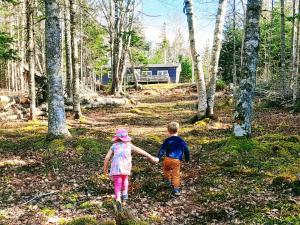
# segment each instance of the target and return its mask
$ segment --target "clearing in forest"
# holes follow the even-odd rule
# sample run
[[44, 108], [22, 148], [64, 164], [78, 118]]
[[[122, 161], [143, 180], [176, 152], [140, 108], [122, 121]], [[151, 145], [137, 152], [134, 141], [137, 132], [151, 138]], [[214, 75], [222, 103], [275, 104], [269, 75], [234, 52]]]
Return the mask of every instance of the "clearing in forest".
[[232, 112], [232, 99], [223, 92], [218, 93], [216, 113], [219, 121], [206, 120], [192, 124], [188, 123], [195, 111], [197, 96], [192, 87], [183, 85], [148, 85], [145, 90], [138, 92], [132, 91], [131, 96], [140, 103], [136, 105], [104, 108], [84, 112], [85, 117], [78, 122], [68, 121], [72, 137], [67, 139], [46, 140], [47, 125], [46, 121], [31, 123], [22, 122], [1, 124], [0, 155], [0, 224], [15, 225], [20, 224], [113, 224], [112, 196], [113, 192], [112, 183], [101, 175], [104, 157], [112, 143], [111, 139], [116, 128], [124, 127], [128, 128], [134, 144], [155, 155], [158, 151], [163, 140], [167, 137], [166, 126], [170, 121], [178, 121], [181, 125], [180, 135], [188, 142], [191, 152], [191, 162], [183, 165], [182, 175], [183, 179], [182, 196], [175, 198], [163, 183], [161, 165], [154, 165], [139, 156], [133, 158], [133, 174], [130, 181], [130, 200], [128, 205], [141, 221], [139, 224], [300, 224], [300, 183], [299, 179], [300, 169], [300, 138], [299, 134], [300, 116], [291, 114], [281, 109], [268, 109], [256, 104], [253, 139], [234, 139], [231, 134]]

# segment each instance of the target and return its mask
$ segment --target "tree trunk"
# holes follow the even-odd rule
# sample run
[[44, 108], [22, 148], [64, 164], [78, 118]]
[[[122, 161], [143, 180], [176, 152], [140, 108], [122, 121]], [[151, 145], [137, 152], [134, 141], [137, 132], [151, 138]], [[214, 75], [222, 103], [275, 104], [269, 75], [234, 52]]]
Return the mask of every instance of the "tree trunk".
[[184, 4], [185, 6], [185, 12], [187, 16], [187, 20], [189, 32], [190, 47], [193, 60], [195, 67], [195, 72], [198, 78], [198, 84], [197, 82], [198, 92], [198, 106], [197, 115], [199, 119], [203, 118], [206, 114], [207, 107], [207, 103], [206, 90], [205, 81], [203, 69], [200, 55], [197, 50], [197, 43], [195, 37], [195, 28], [196, 30], [195, 15], [193, 5], [193, 1], [191, 0], [185, 0]]
[[71, 43], [70, 45], [71, 40], [70, 23], [70, 11], [69, 0], [65, 0], [64, 21], [65, 19], [65, 46], [66, 64], [66, 89], [67, 97], [70, 98], [72, 97], [72, 67], [71, 48]]
[[20, 50], [20, 65], [19, 69], [20, 77], [20, 88], [22, 95], [23, 93], [25, 88], [24, 85], [24, 64], [26, 60], [25, 59], [25, 50], [26, 46], [25, 41], [25, 34], [26, 36], [24, 29], [26, 25], [25, 22], [26, 21], [25, 17], [26, 11], [26, 7], [25, 2], [22, 2], [21, 5], [21, 33]]
[[35, 53], [34, 32], [34, 23], [33, 19], [34, 13], [34, 0], [26, 0], [26, 27], [27, 35], [26, 33], [27, 39], [26, 37], [27, 45], [27, 54], [26, 59], [29, 69], [29, 88], [30, 108], [30, 119], [35, 121], [36, 117], [36, 103], [35, 82], [35, 59], [34, 57]]
[[137, 90], [139, 85], [138, 82], [138, 78], [136, 73], [135, 68], [134, 62], [131, 50], [129, 47], [128, 54], [131, 66], [134, 79], [135, 83], [135, 87]]
[[233, 0], [233, 92], [235, 97], [236, 92], [237, 80], [237, 74], [236, 57], [236, 0]]
[[248, 0], [247, 8], [246, 23], [244, 45], [243, 64], [241, 76], [237, 92], [237, 96], [235, 109], [234, 116], [233, 128], [234, 128], [233, 132], [235, 136], [251, 136], [251, 126], [253, 110], [253, 100], [256, 82], [256, 72], [258, 63], [259, 37], [259, 22], [261, 11], [261, 0]]
[[298, 83], [297, 85], [298, 77], [298, 70], [299, 62], [298, 64], [299, 50], [299, 19], [294, 18], [296, 17], [296, 16], [300, 11], [300, 5], [298, 5], [298, 12], [296, 13], [297, 4], [296, 1], [294, 1], [293, 6], [293, 30], [292, 49], [292, 73], [291, 86], [293, 98], [293, 102], [294, 106], [296, 104], [297, 94], [297, 89]]
[[79, 92], [79, 80], [78, 51], [78, 43], [76, 35], [76, 15], [75, 0], [70, 0], [70, 12], [71, 32], [71, 38], [72, 58], [72, 73], [73, 83], [72, 81], [73, 87], [72, 93], [73, 97], [73, 105], [74, 119], [79, 119], [81, 115], [80, 103]]
[[63, 91], [62, 77], [60, 73], [61, 55], [61, 31], [59, 21], [59, 6], [57, 0], [45, 0], [45, 13], [46, 17], [45, 32], [45, 36], [46, 50], [45, 54], [46, 62], [46, 71], [48, 79], [48, 134], [51, 136], [69, 136], [70, 134], [67, 128], [66, 123], [66, 119], [64, 102]]
[[210, 69], [210, 80], [208, 85], [207, 96], [207, 115], [213, 115], [214, 113], [215, 94], [216, 90], [216, 83], [218, 70], [219, 62], [220, 51], [221, 51], [222, 38], [224, 23], [226, 12], [227, 4], [228, 0], [219, 0], [219, 6], [216, 21], [214, 35], [214, 39], [212, 51], [212, 55]]
[[[299, 40], [300, 24], [300, 20], [298, 17], [297, 19], [297, 46], [298, 50], [296, 54], [297, 54], [296, 67], [297, 67], [295, 77], [293, 77], [292, 83], [293, 93], [293, 97], [294, 107], [296, 112], [300, 112], [300, 84], [299, 67], [299, 59], [300, 55], [299, 50]], [[298, 13], [300, 13], [300, 1], [298, 1]]]
[[119, 68], [120, 58], [121, 58], [120, 54], [122, 43], [121, 44], [122, 38], [120, 30], [120, 7], [118, 1], [115, 0], [114, 7], [115, 16], [114, 21], [114, 33], [113, 51], [112, 72], [112, 93], [118, 96], [121, 91], [121, 85], [122, 81], [120, 81], [119, 76]]
[[286, 62], [285, 58], [286, 50], [285, 25], [285, 4], [284, 0], [280, 0], [281, 4], [281, 44], [280, 63], [281, 65], [280, 70], [282, 94], [285, 97], [287, 97], [288, 93], [287, 81], [286, 72]]

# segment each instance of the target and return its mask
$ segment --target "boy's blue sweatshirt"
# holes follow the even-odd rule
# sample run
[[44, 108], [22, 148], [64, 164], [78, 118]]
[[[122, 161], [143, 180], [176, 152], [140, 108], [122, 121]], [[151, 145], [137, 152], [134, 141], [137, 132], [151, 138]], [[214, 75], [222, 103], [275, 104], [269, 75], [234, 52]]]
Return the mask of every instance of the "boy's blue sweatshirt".
[[157, 156], [159, 159], [160, 160], [165, 155], [170, 158], [172, 158], [182, 160], [184, 154], [185, 160], [187, 163], [190, 159], [190, 155], [188, 147], [186, 142], [181, 138], [177, 136], [172, 136], [168, 138], [167, 138], [162, 145], [160, 150]]

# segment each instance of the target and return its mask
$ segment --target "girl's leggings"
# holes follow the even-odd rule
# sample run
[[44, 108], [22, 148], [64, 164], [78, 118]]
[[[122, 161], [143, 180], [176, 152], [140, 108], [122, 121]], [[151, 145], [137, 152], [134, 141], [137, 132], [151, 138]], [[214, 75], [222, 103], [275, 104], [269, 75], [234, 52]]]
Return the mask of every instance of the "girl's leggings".
[[121, 191], [123, 195], [127, 195], [128, 193], [128, 186], [129, 182], [128, 175], [114, 175], [113, 177], [114, 185], [114, 189], [115, 197], [116, 201], [121, 201]]

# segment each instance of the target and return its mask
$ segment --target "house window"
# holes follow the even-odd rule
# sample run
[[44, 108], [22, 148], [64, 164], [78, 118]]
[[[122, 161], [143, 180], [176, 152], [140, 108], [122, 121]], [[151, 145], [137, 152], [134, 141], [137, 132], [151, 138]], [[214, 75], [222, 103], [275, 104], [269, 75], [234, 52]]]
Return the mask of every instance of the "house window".
[[110, 70], [108, 73], [108, 78], [111, 78], [112, 76], [112, 72]]
[[168, 70], [159, 70], [157, 73], [158, 76], [169, 76]]
[[151, 76], [152, 75], [152, 71], [142, 71], [142, 76]]

